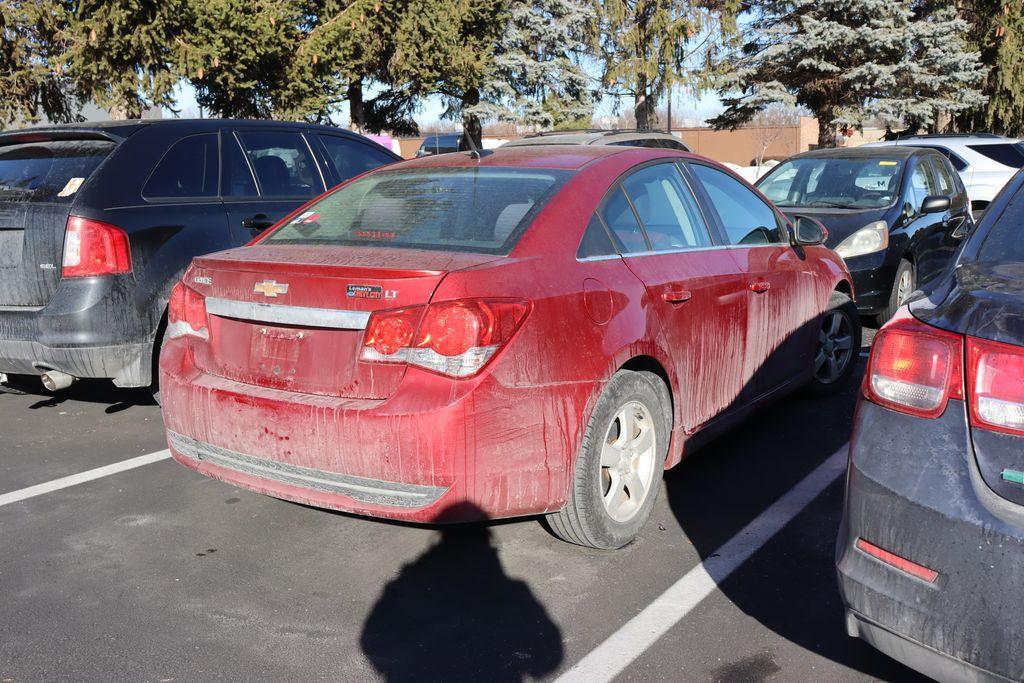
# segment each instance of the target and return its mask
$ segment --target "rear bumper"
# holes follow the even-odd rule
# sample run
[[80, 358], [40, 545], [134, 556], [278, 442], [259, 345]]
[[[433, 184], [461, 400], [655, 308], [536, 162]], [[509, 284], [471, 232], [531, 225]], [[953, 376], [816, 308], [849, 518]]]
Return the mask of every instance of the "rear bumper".
[[56, 370], [78, 378], [111, 378], [118, 387], [131, 387], [148, 386], [152, 383], [151, 362], [153, 342], [104, 347], [77, 347], [57, 348], [45, 346], [37, 342], [0, 339], [0, 372], [11, 374], [40, 375], [47, 370]]
[[205, 373], [194, 366], [191, 352], [184, 340], [173, 340], [162, 351], [160, 376], [164, 419], [172, 454], [180, 463], [203, 474], [268, 495], [318, 507], [371, 516], [426, 523], [502, 518], [550, 512], [564, 505], [572, 457], [581, 431], [550, 418], [583, 410], [589, 396], [600, 390], [599, 382], [515, 388], [500, 383], [490, 372], [472, 380], [450, 381], [410, 367], [397, 392], [387, 400], [349, 399], [303, 394], [249, 385]]
[[852, 610], [847, 610], [846, 621], [848, 634], [853, 637], [858, 637], [890, 657], [938, 681], [968, 681], [1000, 683], [1010, 680], [991, 673], [902, 636], [872, 621]]
[[[837, 563], [840, 591], [851, 616], [847, 628], [889, 655], [940, 680], [1024, 680], [1024, 615], [1019, 598], [1024, 581], [1024, 509], [997, 497], [980, 479], [969, 440], [963, 402], [951, 401], [944, 415], [936, 420], [913, 418], [861, 401], [852, 439], [844, 518], [837, 543]], [[855, 547], [858, 537], [939, 573], [934, 583], [925, 582], [868, 556]]]
[[81, 378], [108, 378], [121, 387], [149, 386], [152, 382], [152, 356], [155, 335], [162, 313], [143, 314], [133, 296], [134, 280], [129, 276], [86, 278], [63, 281], [49, 304], [42, 308], [0, 308], [0, 372], [15, 374], [40, 374], [47, 369], [60, 371]]

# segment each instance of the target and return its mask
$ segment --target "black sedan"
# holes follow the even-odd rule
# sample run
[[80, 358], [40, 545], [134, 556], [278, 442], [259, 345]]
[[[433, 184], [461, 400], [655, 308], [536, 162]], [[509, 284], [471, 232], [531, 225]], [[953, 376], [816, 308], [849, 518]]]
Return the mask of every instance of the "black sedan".
[[940, 680], [1024, 680], [1024, 452], [1024, 244], [1020, 231], [1024, 221], [1024, 173], [1018, 173], [992, 204], [950, 271], [925, 298], [916, 298], [876, 335], [852, 435], [844, 518], [838, 539], [837, 563], [849, 634], [861, 637], [884, 652]]
[[788, 214], [810, 215], [820, 220], [830, 232], [827, 244], [843, 257], [853, 277], [858, 308], [862, 315], [877, 315], [880, 324], [889, 319], [917, 288], [925, 287], [946, 269], [963, 237], [973, 228], [969, 199], [962, 182], [947, 158], [935, 150], [909, 147], [823, 149], [796, 155], [777, 166], [757, 183], [759, 189]]

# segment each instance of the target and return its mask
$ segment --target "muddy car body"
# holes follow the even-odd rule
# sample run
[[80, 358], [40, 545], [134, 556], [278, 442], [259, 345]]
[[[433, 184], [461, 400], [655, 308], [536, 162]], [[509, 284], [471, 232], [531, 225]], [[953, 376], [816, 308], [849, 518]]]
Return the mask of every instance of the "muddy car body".
[[939, 680], [1024, 680], [1024, 613], [1017, 598], [1024, 584], [1024, 258], [1019, 229], [1024, 217], [1024, 174], [1018, 174], [994, 200], [960, 255], [955, 268], [927, 297], [915, 300], [876, 336], [852, 435], [844, 516], [837, 544], [837, 567], [850, 635], [860, 637], [895, 658]]
[[[167, 432], [174, 457], [194, 470], [262, 492], [327, 508], [419, 522], [462, 520], [453, 510], [475, 509], [490, 519], [551, 512], [555, 533], [576, 543], [615, 548], [631, 539], [648, 514], [665, 467], [762, 404], [812, 380], [824, 314], [841, 309], [845, 325], [855, 316], [848, 276], [838, 256], [811, 240], [796, 245], [786, 219], [750, 187], [711, 161], [671, 150], [535, 146], [417, 159], [372, 172], [304, 208], [254, 245], [196, 259], [172, 303], [173, 336], [160, 358]], [[606, 498], [627, 478], [635, 490], [613, 504]], [[598, 509], [568, 519], [587, 499]], [[841, 383], [852, 364], [829, 381]], [[749, 232], [755, 244], [737, 243]]]
[[120, 387], [144, 387], [152, 384], [154, 348], [159, 345], [170, 291], [194, 256], [241, 245], [311, 197], [367, 169], [399, 158], [356, 134], [327, 127], [285, 123], [222, 120], [168, 121], [130, 121], [30, 129], [0, 133], [0, 373], [49, 376], [59, 384], [75, 378], [109, 378]]

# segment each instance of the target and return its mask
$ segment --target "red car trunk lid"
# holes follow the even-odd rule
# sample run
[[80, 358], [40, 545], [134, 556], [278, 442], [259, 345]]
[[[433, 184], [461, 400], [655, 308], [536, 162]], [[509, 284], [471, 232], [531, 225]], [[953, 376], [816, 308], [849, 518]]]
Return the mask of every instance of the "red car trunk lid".
[[395, 391], [405, 372], [404, 365], [359, 362], [367, 317], [373, 311], [427, 303], [446, 273], [497, 259], [494, 255], [453, 253], [389, 248], [273, 246], [256, 245], [196, 259], [187, 285], [204, 295], [209, 316], [209, 341], [196, 347], [196, 363], [203, 371], [240, 382], [302, 393], [365, 399], [385, 399]]

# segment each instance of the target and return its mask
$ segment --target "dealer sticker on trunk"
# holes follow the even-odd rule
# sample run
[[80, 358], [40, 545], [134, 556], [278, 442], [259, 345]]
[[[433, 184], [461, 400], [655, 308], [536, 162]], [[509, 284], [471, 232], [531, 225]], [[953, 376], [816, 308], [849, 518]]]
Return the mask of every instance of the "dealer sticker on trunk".
[[382, 286], [378, 285], [352, 284], [348, 284], [346, 288], [346, 294], [347, 298], [365, 299], [395, 299], [398, 293], [397, 290], [384, 290]]
[[370, 285], [348, 284], [346, 290], [346, 296], [349, 298], [372, 299], [383, 299], [383, 287], [375, 285]]

